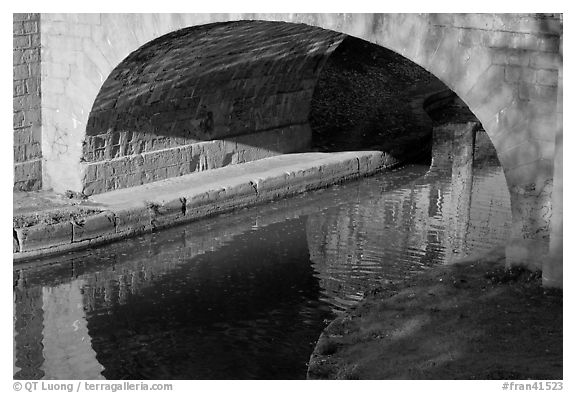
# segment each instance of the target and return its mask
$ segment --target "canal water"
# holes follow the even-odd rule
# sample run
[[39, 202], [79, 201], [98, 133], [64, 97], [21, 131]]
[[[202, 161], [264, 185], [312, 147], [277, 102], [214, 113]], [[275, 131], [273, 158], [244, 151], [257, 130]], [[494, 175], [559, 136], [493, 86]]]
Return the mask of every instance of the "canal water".
[[415, 164], [371, 177], [166, 230], [90, 250], [38, 261], [38, 266], [14, 269], [14, 378], [21, 379], [305, 379], [307, 362], [320, 332], [330, 320], [361, 300], [366, 291], [465, 256], [489, 250], [503, 243], [509, 232], [511, 217], [506, 181], [492, 146], [484, 132], [477, 133], [475, 159], [468, 172], [455, 168], [450, 146], [435, 146], [434, 161]]

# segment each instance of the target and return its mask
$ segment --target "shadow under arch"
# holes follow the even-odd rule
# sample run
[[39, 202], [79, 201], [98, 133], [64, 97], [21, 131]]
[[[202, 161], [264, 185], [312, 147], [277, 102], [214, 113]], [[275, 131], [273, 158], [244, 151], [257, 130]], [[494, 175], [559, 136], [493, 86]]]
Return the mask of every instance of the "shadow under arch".
[[[299, 24], [256, 21], [237, 21], [189, 27], [162, 36], [144, 45], [126, 57], [112, 72], [103, 84], [90, 112], [83, 149], [83, 160], [88, 164], [84, 193], [89, 194], [122, 188], [180, 175], [254, 160], [278, 154], [308, 150], [311, 136], [308, 121], [309, 105], [318, 76], [327, 57], [345, 36], [339, 33]], [[108, 175], [104, 184], [100, 173]]]

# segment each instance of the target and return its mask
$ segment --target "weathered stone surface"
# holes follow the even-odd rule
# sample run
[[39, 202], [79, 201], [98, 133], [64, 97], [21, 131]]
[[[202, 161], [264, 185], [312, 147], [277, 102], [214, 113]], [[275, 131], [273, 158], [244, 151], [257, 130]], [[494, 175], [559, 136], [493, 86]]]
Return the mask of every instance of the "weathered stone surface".
[[114, 211], [116, 219], [116, 233], [143, 232], [148, 229], [152, 229], [152, 217], [148, 208], [144, 206], [140, 207], [134, 207], [123, 209], [119, 209]]
[[36, 190], [41, 187], [41, 170], [41, 158], [23, 162], [15, 162], [14, 167], [14, 191], [25, 191]]
[[89, 216], [79, 222], [73, 222], [73, 242], [77, 242], [91, 239], [115, 233], [115, 216], [109, 212], [105, 212], [97, 215]]
[[50, 225], [41, 225], [25, 228], [14, 229], [17, 233], [21, 253], [22, 252], [44, 249], [61, 245], [72, 243], [72, 223], [68, 222], [63, 222]]
[[84, 175], [83, 180], [85, 187], [83, 191], [85, 195], [92, 195], [120, 188], [125, 188], [187, 174], [226, 166], [239, 164], [280, 154], [306, 150], [310, 146], [311, 132], [309, 125], [297, 125], [219, 140], [172, 147], [165, 149], [125, 156], [109, 160], [84, 163]]
[[179, 198], [170, 201], [162, 202], [148, 202], [148, 207], [151, 217], [151, 223], [153, 227], [161, 227], [169, 225], [184, 217], [186, 206], [186, 202], [185, 198]]

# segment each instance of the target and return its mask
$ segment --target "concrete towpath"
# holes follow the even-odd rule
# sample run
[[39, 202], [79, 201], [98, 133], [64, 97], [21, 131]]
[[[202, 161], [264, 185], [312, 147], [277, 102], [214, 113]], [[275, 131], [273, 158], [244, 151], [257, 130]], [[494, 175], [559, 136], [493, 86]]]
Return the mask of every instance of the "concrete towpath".
[[[389, 154], [379, 151], [350, 151], [352, 152], [286, 154], [238, 165], [172, 178], [127, 189], [123, 189], [93, 196], [86, 200], [75, 200], [47, 192], [14, 194], [14, 262], [17, 263], [39, 257], [93, 246], [189, 221], [326, 186], [342, 181], [372, 174], [378, 171], [398, 165], [400, 161]], [[427, 147], [421, 143], [420, 150], [414, 149], [413, 154], [420, 154]]]

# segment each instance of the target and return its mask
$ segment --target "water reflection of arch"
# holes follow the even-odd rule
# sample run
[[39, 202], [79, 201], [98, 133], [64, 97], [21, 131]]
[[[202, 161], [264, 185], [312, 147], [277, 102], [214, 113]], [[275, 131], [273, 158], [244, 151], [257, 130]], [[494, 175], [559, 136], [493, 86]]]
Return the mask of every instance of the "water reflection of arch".
[[[270, 294], [283, 289], [292, 296], [318, 297], [318, 288], [309, 260], [303, 221], [297, 218], [320, 208], [320, 204], [309, 206], [306, 202], [297, 207], [279, 204], [265, 206], [261, 215], [253, 215], [253, 211], [245, 211], [189, 226], [174, 228], [160, 233], [158, 237], [148, 237], [70, 256], [59, 264], [43, 267], [16, 272], [16, 280], [20, 283], [15, 289], [17, 294], [22, 293], [35, 301], [27, 302], [19, 294], [15, 300], [16, 316], [15, 334], [17, 347], [15, 365], [29, 369], [28, 377], [49, 378], [58, 373], [51, 360], [59, 356], [47, 355], [41, 345], [36, 348], [19, 344], [24, 340], [40, 343], [46, 341], [44, 336], [52, 334], [61, 322], [46, 318], [45, 310], [48, 303], [53, 306], [59, 302], [67, 306], [61, 307], [62, 319], [67, 325], [86, 326], [88, 338], [94, 350], [84, 350], [83, 355], [92, 354], [93, 371], [118, 366], [106, 354], [114, 343], [102, 334], [102, 323], [96, 322], [110, 311], [118, 312], [131, 298], [158, 290], [166, 281], [182, 279], [182, 267], [205, 254], [221, 252], [234, 237], [257, 232], [251, 229], [272, 226], [276, 223], [290, 220], [291, 235], [300, 246], [301, 268], [297, 269], [289, 265], [284, 267], [273, 254], [254, 255], [253, 260], [245, 261], [244, 266], [233, 266], [221, 275], [251, 273], [249, 265], [262, 264], [263, 268], [256, 267], [257, 283], [256, 292], [249, 295], [249, 299], [264, 299]], [[195, 281], [197, 289], [215, 298], [226, 297], [226, 284], [209, 286], [220, 279], [200, 272], [199, 276], [204, 281]], [[291, 313], [305, 315], [308, 319], [320, 318], [319, 324], [326, 313], [311, 312], [306, 302], [294, 303]], [[266, 279], [272, 270], [281, 271], [288, 268], [290, 278], [281, 281]], [[74, 350], [76, 342], [69, 341], [57, 343], [59, 347], [67, 347], [73, 360], [81, 360]], [[27, 314], [38, 315], [34, 319], [35, 331], [19, 328], [27, 319]], [[134, 334], [123, 335], [119, 332], [126, 344], [140, 339], [142, 335]], [[207, 343], [196, 341], [197, 350], [204, 346], [204, 355], [218, 352], [206, 347]], [[303, 337], [298, 341], [307, 345], [316, 338], [316, 330], [313, 337]], [[266, 324], [256, 316], [245, 315], [247, 319], [253, 318], [253, 323]], [[83, 307], [79, 310], [85, 313], [81, 318], [77, 312], [78, 296]], [[25, 358], [36, 358], [32, 365], [24, 366]], [[211, 323], [217, 323], [218, 316], [211, 315]], [[241, 334], [236, 330], [227, 328], [229, 334]], [[228, 301], [228, 308], [236, 308], [236, 303]], [[22, 372], [17, 371], [16, 377], [23, 378]], [[289, 355], [278, 350], [278, 356]], [[269, 260], [275, 263], [269, 266], [265, 263]], [[67, 288], [69, 296], [62, 295]], [[260, 344], [254, 343], [253, 348], [258, 348]], [[297, 331], [289, 334], [302, 334]], [[309, 285], [312, 280], [316, 286]]]
[[[382, 281], [403, 279], [407, 273], [419, 271], [429, 265], [442, 261], [450, 263], [469, 254], [487, 251], [507, 239], [511, 218], [509, 199], [502, 170], [499, 166], [495, 151], [485, 133], [479, 131], [476, 144], [467, 146], [461, 140], [463, 135], [469, 137], [476, 129], [473, 124], [452, 125], [436, 133], [433, 151], [434, 160], [429, 172], [413, 181], [407, 187], [395, 187], [388, 193], [384, 185], [378, 193], [368, 185], [373, 179], [368, 179], [358, 185], [359, 206], [343, 205], [334, 208], [327, 214], [309, 215], [307, 222], [307, 233], [311, 259], [319, 275], [327, 299], [331, 299], [336, 310], [341, 310], [360, 299], [366, 290], [382, 284], [373, 278], [378, 276]], [[477, 158], [473, 164], [471, 148]]]
[[87, 328], [86, 314], [82, 296], [82, 288], [84, 283], [81, 279], [47, 287], [38, 285], [29, 286], [21, 283], [14, 289], [14, 378], [19, 379], [102, 379], [101, 372], [103, 368], [98, 362], [91, 344], [91, 338]]

